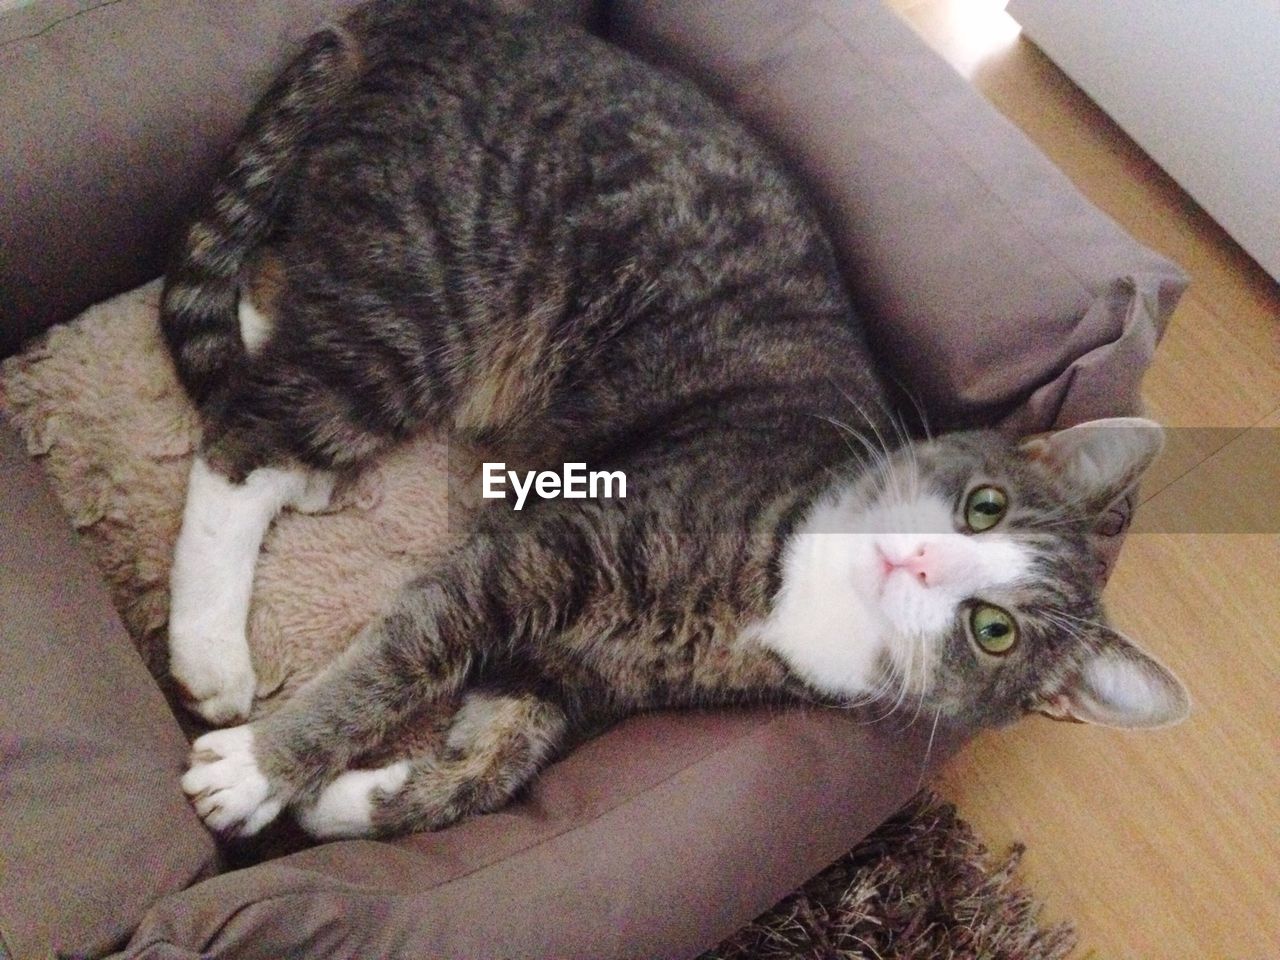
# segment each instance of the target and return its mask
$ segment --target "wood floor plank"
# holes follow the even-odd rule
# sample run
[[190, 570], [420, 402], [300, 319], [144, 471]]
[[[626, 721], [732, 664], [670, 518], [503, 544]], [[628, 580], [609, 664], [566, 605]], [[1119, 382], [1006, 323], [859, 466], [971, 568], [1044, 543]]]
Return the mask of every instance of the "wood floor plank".
[[1152, 497], [1209, 458], [1280, 405], [1280, 350], [1272, 346], [1273, 331], [1247, 318], [1230, 325], [1206, 307], [1195, 294], [1189, 294], [1180, 305], [1159, 348], [1156, 362], [1144, 380], [1144, 398], [1148, 414], [1169, 428], [1165, 450], [1144, 481], [1143, 499]]
[[1280, 328], [1276, 321], [1265, 323], [1256, 318], [1239, 317], [1230, 322], [1206, 307], [1203, 286], [1186, 296], [1176, 312], [1159, 347], [1156, 361], [1144, 380], [1144, 398], [1153, 416], [1169, 427], [1244, 427], [1253, 425], [1280, 404], [1280, 343], [1275, 339]]
[[[1134, 530], [1140, 532], [1173, 533], [1267, 533], [1280, 536], [1280, 414], [1273, 413], [1241, 432], [1228, 443], [1144, 502], [1136, 514]], [[1198, 436], [1203, 431], [1173, 431], [1175, 440], [1187, 435]], [[1280, 642], [1280, 622], [1272, 624]]]

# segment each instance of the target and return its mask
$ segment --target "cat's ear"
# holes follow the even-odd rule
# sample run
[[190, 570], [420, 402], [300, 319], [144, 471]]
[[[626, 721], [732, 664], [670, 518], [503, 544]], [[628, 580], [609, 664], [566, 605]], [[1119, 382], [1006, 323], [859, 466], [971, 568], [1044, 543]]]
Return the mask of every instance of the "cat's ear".
[[1146, 728], [1168, 726], [1183, 721], [1190, 714], [1190, 699], [1184, 686], [1170, 670], [1123, 635], [1106, 629], [1101, 647], [1092, 653], [1062, 687], [1046, 695], [1034, 709], [1055, 719], [1091, 723], [1118, 728]]
[[1121, 417], [1095, 420], [1024, 441], [1021, 447], [1026, 455], [1057, 476], [1074, 494], [1074, 499], [1096, 513], [1104, 510], [1134, 484], [1160, 453], [1164, 443], [1164, 430], [1156, 423], [1145, 418]]

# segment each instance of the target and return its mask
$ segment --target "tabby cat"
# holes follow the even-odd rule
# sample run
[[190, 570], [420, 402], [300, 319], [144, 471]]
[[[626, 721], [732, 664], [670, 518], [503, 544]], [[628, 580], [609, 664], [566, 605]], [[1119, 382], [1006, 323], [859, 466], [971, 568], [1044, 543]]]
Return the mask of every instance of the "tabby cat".
[[[1168, 724], [1188, 710], [1179, 681], [1104, 622], [1087, 538], [1095, 519], [1147, 466], [1161, 445], [1160, 428], [1145, 420], [1097, 422], [1019, 444], [979, 430], [909, 444], [896, 425], [828, 241], [804, 197], [768, 152], [696, 90], [579, 31], [454, 0], [375, 0], [313, 37], [258, 104], [203, 212], [186, 233], [163, 291], [161, 323], [181, 380], [198, 406], [204, 429], [174, 560], [170, 641], [172, 668], [194, 711], [217, 726], [246, 720], [256, 685], [244, 634], [256, 553], [279, 510], [323, 508], [338, 477], [420, 430], [443, 429], [507, 462], [545, 468], [571, 461], [626, 474], [627, 497], [490, 505], [446, 560], [411, 583], [340, 659], [273, 715], [198, 738], [182, 785], [209, 827], [235, 837], [255, 834], [287, 807], [318, 838], [429, 829], [503, 804], [576, 733], [645, 708], [803, 698], [842, 704], [873, 700], [966, 725], [1004, 724], [1029, 711], [1126, 727]], [[427, 706], [462, 697], [443, 750], [359, 768]]]

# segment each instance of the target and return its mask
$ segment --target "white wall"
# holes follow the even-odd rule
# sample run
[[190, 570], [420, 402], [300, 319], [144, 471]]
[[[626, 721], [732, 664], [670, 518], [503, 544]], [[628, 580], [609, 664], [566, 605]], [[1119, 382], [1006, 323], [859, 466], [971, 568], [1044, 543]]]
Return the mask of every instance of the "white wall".
[[1280, 4], [1273, 0], [1011, 0], [1007, 9], [1031, 38], [1274, 277], [1280, 280]]

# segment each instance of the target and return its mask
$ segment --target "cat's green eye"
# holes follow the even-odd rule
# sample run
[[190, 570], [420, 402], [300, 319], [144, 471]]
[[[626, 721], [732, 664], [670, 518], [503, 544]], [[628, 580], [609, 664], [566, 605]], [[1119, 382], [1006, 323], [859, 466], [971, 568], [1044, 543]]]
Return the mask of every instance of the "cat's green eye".
[[988, 485], [975, 488], [966, 498], [965, 509], [965, 523], [972, 532], [982, 532], [995, 526], [1004, 516], [1008, 507], [1008, 498], [1004, 491], [997, 487]]
[[1017, 642], [1018, 634], [1017, 626], [1012, 616], [1000, 608], [989, 604], [981, 604], [974, 607], [970, 614], [970, 626], [974, 639], [984, 651], [993, 654], [1003, 654], [1009, 652]]

